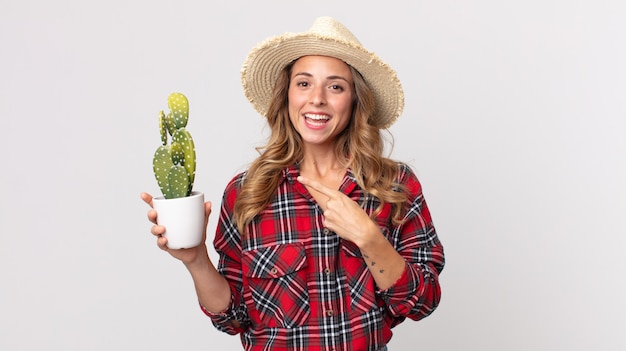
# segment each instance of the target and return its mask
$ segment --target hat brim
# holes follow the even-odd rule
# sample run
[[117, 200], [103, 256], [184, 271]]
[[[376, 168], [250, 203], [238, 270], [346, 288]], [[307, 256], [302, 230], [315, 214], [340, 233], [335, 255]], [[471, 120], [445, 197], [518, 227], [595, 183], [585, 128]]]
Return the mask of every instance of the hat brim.
[[355, 44], [316, 34], [306, 33], [288, 33], [267, 39], [251, 50], [244, 63], [241, 73], [242, 83], [245, 95], [255, 108], [261, 115], [266, 116], [275, 83], [279, 74], [284, 67], [298, 58], [311, 55], [328, 56], [340, 59], [359, 71], [373, 92], [376, 103], [376, 108], [372, 117], [376, 125], [382, 128], [387, 128], [396, 121], [404, 107], [404, 96], [402, 87], [395, 71], [376, 55]]

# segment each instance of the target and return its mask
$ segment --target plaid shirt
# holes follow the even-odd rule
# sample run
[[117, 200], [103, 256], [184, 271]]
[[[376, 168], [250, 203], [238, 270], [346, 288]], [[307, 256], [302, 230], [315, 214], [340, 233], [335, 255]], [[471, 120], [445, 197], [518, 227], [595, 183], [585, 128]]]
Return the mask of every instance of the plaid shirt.
[[[404, 184], [409, 192], [409, 205], [403, 225], [394, 226], [391, 221], [389, 204], [375, 219], [385, 236], [406, 261], [406, 269], [394, 285], [386, 290], [378, 289], [356, 245], [341, 238], [323, 226], [323, 213], [304, 186], [296, 180], [300, 170], [295, 166], [285, 169], [271, 204], [256, 217], [249, 228], [251, 234], [243, 240], [232, 218], [237, 192], [246, 173], [241, 173], [231, 180], [225, 190], [214, 245], [220, 257], [218, 271], [228, 279], [232, 292], [231, 305], [225, 312], [213, 314], [201, 308], [211, 319], [217, 329], [230, 334], [240, 333], [244, 350], [271, 350], [310, 351], [325, 350], [346, 351], [350, 350], [375, 351], [384, 348], [392, 336], [391, 328], [408, 318], [415, 320], [422, 319], [434, 311], [440, 300], [438, 277], [444, 265], [444, 252], [434, 228], [418, 179], [407, 165], [400, 164], [399, 183]], [[339, 190], [365, 207], [365, 212], [372, 213], [379, 204], [378, 199], [364, 193], [356, 183], [352, 173], [348, 171]], [[232, 320], [239, 321], [239, 327], [233, 327]]]

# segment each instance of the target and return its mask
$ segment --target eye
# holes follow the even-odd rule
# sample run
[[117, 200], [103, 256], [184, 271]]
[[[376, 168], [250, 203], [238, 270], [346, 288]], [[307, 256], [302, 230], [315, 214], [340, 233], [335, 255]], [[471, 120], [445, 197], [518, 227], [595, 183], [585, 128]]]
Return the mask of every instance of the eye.
[[303, 87], [308, 87], [309, 85], [310, 84], [306, 81], [300, 81], [296, 83], [296, 86]]
[[336, 84], [330, 86], [330, 89], [334, 91], [340, 92], [344, 90], [343, 86]]

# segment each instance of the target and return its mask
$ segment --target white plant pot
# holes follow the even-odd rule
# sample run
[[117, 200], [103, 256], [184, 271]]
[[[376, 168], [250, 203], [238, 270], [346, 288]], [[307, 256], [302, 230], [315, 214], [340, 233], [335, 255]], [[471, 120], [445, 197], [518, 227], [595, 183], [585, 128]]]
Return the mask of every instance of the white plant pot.
[[162, 196], [153, 198], [153, 207], [157, 212], [157, 223], [165, 227], [166, 232], [162, 235], [168, 239], [168, 248], [175, 249], [191, 248], [199, 245], [202, 241], [205, 229], [204, 224], [205, 211], [204, 210], [204, 193], [193, 191], [191, 195], [186, 197], [170, 199], [166, 199]]

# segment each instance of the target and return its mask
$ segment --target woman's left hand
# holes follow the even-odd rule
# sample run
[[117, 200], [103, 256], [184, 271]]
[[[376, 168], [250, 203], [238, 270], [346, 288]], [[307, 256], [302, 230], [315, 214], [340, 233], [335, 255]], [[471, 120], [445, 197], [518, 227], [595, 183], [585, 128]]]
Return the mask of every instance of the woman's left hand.
[[380, 234], [380, 230], [376, 224], [361, 207], [357, 203], [341, 192], [327, 187], [321, 183], [307, 178], [303, 176], [299, 176], [297, 180], [304, 185], [328, 197], [326, 203], [319, 204], [322, 208], [325, 220], [324, 225], [329, 229], [335, 232], [339, 236], [344, 239], [353, 242], [359, 247], [366, 244], [373, 236], [372, 235]]
[[360, 250], [364, 260], [379, 288], [383, 290], [392, 286], [402, 274], [406, 266], [404, 259], [383, 235], [379, 227], [357, 203], [341, 192], [327, 187], [319, 182], [311, 180], [300, 175], [297, 180], [310, 189], [328, 197], [326, 203], [321, 205], [324, 216], [324, 225], [343, 239], [353, 242]]

